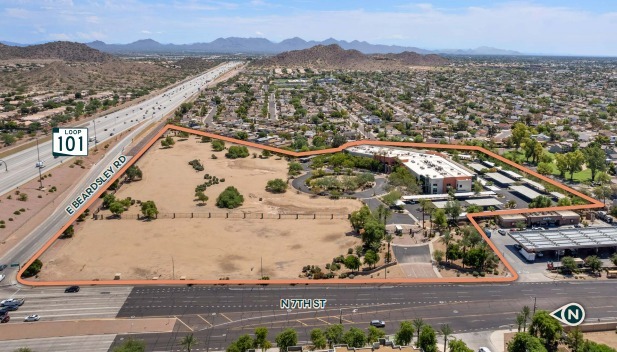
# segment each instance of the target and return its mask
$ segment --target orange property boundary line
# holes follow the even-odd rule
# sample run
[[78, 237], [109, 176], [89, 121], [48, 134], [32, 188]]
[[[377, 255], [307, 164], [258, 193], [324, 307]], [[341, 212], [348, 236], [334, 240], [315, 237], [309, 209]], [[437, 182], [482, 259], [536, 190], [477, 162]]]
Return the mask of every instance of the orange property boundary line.
[[[186, 284], [209, 285], [258, 285], [271, 284], [284, 285], [307, 284], [315, 285], [348, 284], [445, 283], [500, 283], [516, 281], [519, 277], [511, 265], [478, 225], [475, 218], [493, 216], [548, 211], [593, 209], [604, 207], [603, 203], [590, 197], [483, 148], [476, 146], [421, 143], [364, 140], [345, 143], [339, 147], [316, 151], [300, 152], [295, 152], [206, 132], [173, 125], [167, 125], [158, 133], [127, 163], [93, 196], [70, 219], [22, 268], [18, 273], [17, 279], [20, 284], [31, 286], [105, 285], [175, 285]], [[510, 277], [485, 278], [462, 278], [458, 277], [417, 279], [370, 279], [356, 278], [352, 280], [348, 279], [333, 279], [319, 280], [297, 279], [275, 280], [131, 280], [110, 280], [94, 281], [90, 280], [74, 281], [57, 281], [39, 282], [26, 280], [21, 277], [25, 269], [29, 267], [36, 258], [40, 257], [69, 226], [117, 179], [132, 165], [165, 133], [169, 130], [173, 130], [216, 139], [236, 144], [265, 150], [294, 157], [300, 157], [340, 152], [349, 147], [361, 145], [374, 145], [473, 151], [480, 152], [516, 168], [523, 172], [538, 178], [565, 191], [575, 195], [589, 202], [589, 204], [544, 208], [499, 210], [490, 212], [473, 213], [467, 215], [469, 220], [499, 258], [510, 273]]]

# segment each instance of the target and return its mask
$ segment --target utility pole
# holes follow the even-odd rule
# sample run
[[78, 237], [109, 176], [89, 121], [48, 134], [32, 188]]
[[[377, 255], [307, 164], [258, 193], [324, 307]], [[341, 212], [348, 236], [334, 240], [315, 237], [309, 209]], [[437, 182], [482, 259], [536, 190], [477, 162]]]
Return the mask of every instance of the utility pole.
[[175, 280], [175, 264], [173, 256], [171, 256], [172, 262], [172, 280]]

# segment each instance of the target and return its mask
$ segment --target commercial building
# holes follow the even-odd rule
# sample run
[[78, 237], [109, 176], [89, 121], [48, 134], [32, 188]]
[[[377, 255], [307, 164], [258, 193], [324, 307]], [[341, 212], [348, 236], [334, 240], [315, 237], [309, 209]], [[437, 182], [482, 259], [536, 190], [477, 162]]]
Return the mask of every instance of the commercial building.
[[511, 237], [529, 252], [540, 252], [554, 250], [575, 250], [587, 248], [588, 249], [596, 249], [609, 247], [617, 247], [617, 229], [611, 227], [607, 228], [588, 228], [560, 230], [542, 231], [524, 231], [513, 233], [509, 233]]
[[398, 149], [392, 148], [364, 145], [362, 146], [351, 147], [345, 150], [353, 155], [367, 157], [371, 157], [390, 165], [399, 163], [405, 166], [418, 180], [423, 189], [423, 193], [428, 194], [441, 194], [446, 193], [453, 189], [457, 192], [471, 192], [472, 186], [475, 176], [476, 175], [461, 165], [453, 161], [442, 154], [432, 151], [421, 152], [407, 149]]
[[498, 217], [499, 226], [506, 228], [515, 228], [519, 223], [523, 223], [527, 226], [539, 226], [548, 227], [570, 225], [576, 225], [580, 223], [580, 215], [573, 211], [549, 211], [545, 212], [537, 212], [524, 214], [502, 215]]

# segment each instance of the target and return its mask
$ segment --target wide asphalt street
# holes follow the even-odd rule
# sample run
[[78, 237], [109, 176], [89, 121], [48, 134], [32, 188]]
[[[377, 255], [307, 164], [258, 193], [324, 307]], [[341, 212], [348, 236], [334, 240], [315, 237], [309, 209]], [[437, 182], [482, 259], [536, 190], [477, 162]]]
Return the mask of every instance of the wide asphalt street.
[[[286, 328], [293, 328], [297, 330], [300, 342], [308, 341], [311, 330], [342, 322], [347, 330], [351, 326], [367, 329], [369, 320], [378, 319], [386, 321], [386, 334], [394, 334], [401, 321], [423, 318], [425, 322], [438, 329], [441, 324], [450, 324], [456, 333], [515, 327], [515, 315], [526, 305], [533, 309], [535, 297], [538, 309], [551, 311], [569, 302], [579, 302], [586, 310], [586, 322], [609, 321], [617, 320], [616, 282], [596, 281], [592, 282], [559, 282], [465, 285], [444, 285], [307, 286], [280, 287], [272, 286], [242, 286], [228, 287], [218, 286], [134, 287], [117, 317], [133, 317], [174, 316], [179, 319], [173, 333], [134, 335], [132, 337], [146, 340], [148, 351], [180, 351], [179, 340], [191, 331], [200, 342], [199, 351], [210, 349], [223, 350], [241, 334], [252, 334], [256, 327], [267, 327], [270, 332], [269, 338], [272, 342], [276, 334]], [[327, 299], [326, 308], [322, 310], [280, 309], [280, 302], [282, 298]], [[118, 335], [114, 344], [119, 343], [128, 335]]]

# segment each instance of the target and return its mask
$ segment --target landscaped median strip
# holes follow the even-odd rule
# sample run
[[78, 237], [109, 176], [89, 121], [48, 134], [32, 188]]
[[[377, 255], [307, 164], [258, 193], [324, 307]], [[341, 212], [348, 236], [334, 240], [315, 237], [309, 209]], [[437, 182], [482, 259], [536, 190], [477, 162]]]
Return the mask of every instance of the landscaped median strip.
[[[295, 152], [197, 130], [173, 125], [167, 125], [162, 129], [127, 163], [108, 181], [104, 188], [99, 189], [97, 193], [77, 212], [70, 219], [22, 268], [18, 274], [17, 280], [23, 285], [32, 286], [104, 285], [175, 285], [182, 284], [227, 285], [248, 284], [252, 285], [275, 284], [310, 284], [317, 285], [340, 284], [418, 283], [492, 283], [516, 281], [519, 276], [503, 255], [496, 247], [476, 222], [476, 218], [547, 211], [576, 210], [599, 208], [604, 207], [603, 203], [597, 200], [503, 157], [497, 154], [478, 146], [457, 145], [422, 143], [364, 140], [345, 143], [339, 147], [315, 151]], [[432, 149], [463, 150], [480, 152], [500, 161], [589, 202], [589, 204], [546, 208], [500, 210], [468, 214], [468, 219], [489, 245], [509, 272], [511, 276], [492, 278], [488, 277], [466, 278], [461, 277], [409, 279], [400, 278], [388, 279], [368, 279], [356, 278], [352, 280], [348, 279], [309, 280], [303, 279], [268, 280], [269, 281], [255, 280], [134, 280], [69, 281], [58, 281], [38, 282], [22, 279], [21, 276], [34, 260], [42, 255], [53, 243], [78, 217], [86, 209], [117, 179], [147, 151], [155, 142], [169, 130], [178, 131], [225, 141], [231, 143], [264, 150], [293, 157], [300, 157], [341, 152], [351, 146], [370, 145], [421, 148]]]
[[148, 318], [132, 319], [128, 318], [126, 319], [103, 319], [81, 320], [51, 321], [41, 321], [24, 324], [4, 324], [0, 332], [0, 341], [39, 338], [59, 337], [108, 334], [155, 333], [159, 333], [172, 332], [177, 321], [177, 318]]

